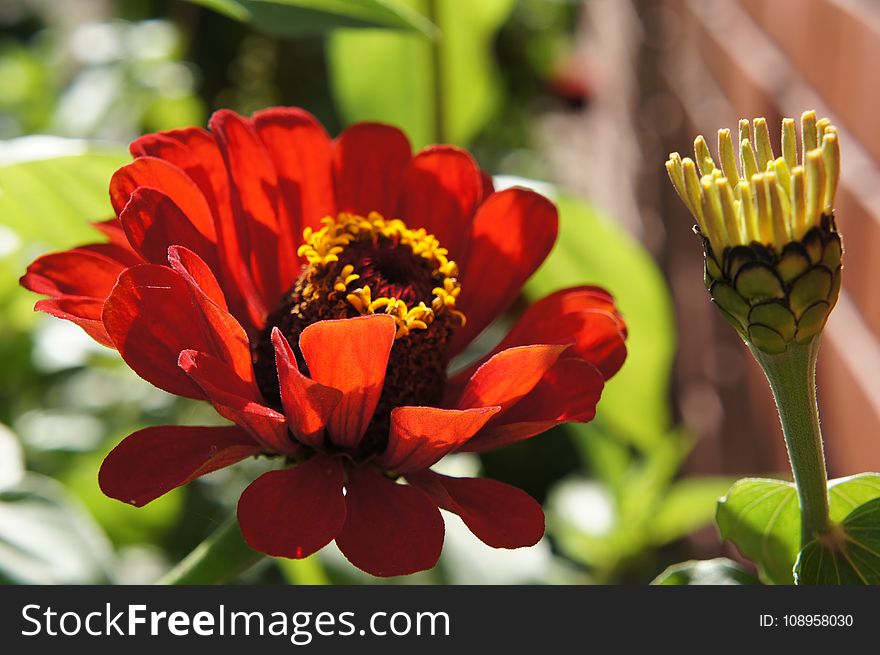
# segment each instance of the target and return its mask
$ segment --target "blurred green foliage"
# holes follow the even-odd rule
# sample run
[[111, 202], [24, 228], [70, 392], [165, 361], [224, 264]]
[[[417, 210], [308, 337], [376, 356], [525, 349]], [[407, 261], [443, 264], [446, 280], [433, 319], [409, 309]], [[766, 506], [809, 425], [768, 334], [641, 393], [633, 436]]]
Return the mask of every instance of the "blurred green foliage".
[[[149, 424], [206, 424], [220, 420], [208, 406], [169, 396], [135, 377], [110, 350], [94, 345], [74, 326], [32, 314], [33, 296], [16, 286], [26, 264], [40, 253], [96, 239], [88, 223], [112, 216], [106, 191], [111, 172], [127, 159], [125, 143], [142, 132], [205, 122], [208, 111], [225, 105], [245, 113], [276, 103], [297, 104], [313, 111], [332, 132], [355, 120], [380, 120], [404, 126], [416, 147], [440, 140], [471, 147], [486, 171], [542, 177], [547, 174], [533, 136], [535, 121], [546, 111], [576, 111], [580, 105], [554, 94], [549, 78], [558, 59], [571, 48], [577, 16], [575, 5], [553, 0], [337, 0], [319, 3], [313, 0], [122, 0], [108, 3], [114, 15], [77, 19], [77, 1], [48, 12], [39, 3], [17, 0], [22, 11], [7, 18], [0, 53], [0, 138], [0, 203], [0, 422], [13, 430], [0, 432], [0, 448], [22, 450], [23, 466], [0, 468], [0, 562], [0, 579], [15, 582], [154, 581], [231, 513], [240, 492], [268, 463], [256, 459], [213, 474], [140, 510], [102, 497], [95, 478], [103, 455], [130, 431]], [[668, 392], [675, 332], [667, 284], [649, 255], [612, 220], [582, 200], [550, 188], [561, 210], [561, 235], [555, 251], [525, 289], [524, 301], [571, 284], [597, 283], [614, 292], [629, 325], [629, 361], [606, 388], [595, 423], [569, 426], [487, 456], [455, 455], [443, 464], [451, 475], [486, 473], [527, 489], [546, 504], [549, 537], [533, 549], [509, 552], [485, 548], [453, 517], [448, 520], [445, 552], [438, 567], [404, 582], [649, 582], [663, 566], [690, 554], [681, 538], [711, 522], [715, 501], [731, 481], [713, 478], [681, 478], [680, 471], [693, 440], [674, 427]], [[266, 560], [241, 580], [305, 584], [378, 582], [351, 568], [333, 547], [302, 562]], [[4, 517], [14, 516], [36, 534], [51, 528], [65, 533], [65, 562], [55, 550], [32, 550], [3, 533]], [[53, 578], [40, 577], [27, 557], [45, 560]], [[485, 347], [500, 336], [501, 324], [487, 333]]]
[[513, 0], [484, 0], [480, 2], [408, 0], [408, 5], [428, 14], [440, 30], [440, 36], [432, 40], [419, 35], [383, 31], [363, 32], [339, 30], [331, 37], [328, 50], [331, 86], [342, 114], [348, 122], [378, 120], [400, 125], [407, 133], [416, 149], [438, 141], [467, 145], [494, 114], [503, 94], [491, 45], [498, 30], [513, 8]]
[[651, 583], [655, 585], [755, 585], [759, 583], [754, 577], [735, 562], [725, 558], [718, 558], [710, 560], [684, 562], [669, 567]]
[[189, 0], [279, 37], [294, 37], [310, 34], [320, 34], [329, 30], [347, 27], [372, 28], [392, 28], [418, 31], [431, 38], [437, 33], [434, 25], [421, 14], [411, 10], [403, 0]]

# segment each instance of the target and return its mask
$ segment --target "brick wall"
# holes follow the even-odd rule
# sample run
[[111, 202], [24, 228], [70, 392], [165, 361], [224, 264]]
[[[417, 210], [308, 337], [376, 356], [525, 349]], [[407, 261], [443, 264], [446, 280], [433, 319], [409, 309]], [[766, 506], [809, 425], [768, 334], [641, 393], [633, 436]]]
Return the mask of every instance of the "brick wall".
[[[719, 127], [736, 128], [739, 117], [765, 116], [772, 125], [812, 107], [839, 127], [843, 162], [836, 212], [846, 247], [843, 294], [825, 333], [819, 367], [820, 403], [830, 472], [834, 477], [880, 468], [880, 110], [880, 2], [864, 0], [589, 0], [583, 3], [583, 55], [594, 77], [597, 95], [584, 115], [554, 119], [556, 130], [568, 135], [555, 154], [561, 181], [580, 190], [619, 219], [654, 252], [670, 280], [679, 323], [680, 349], [672, 399], [681, 419], [701, 439], [690, 464], [693, 470], [736, 474], [787, 471], [786, 456], [766, 381], [736, 336], [709, 305], [702, 281], [701, 253], [689, 228], [691, 219], [668, 183], [663, 164], [670, 150], [689, 151], [695, 134], [703, 133], [712, 144]], [[609, 175], [607, 162], [616, 163]]]

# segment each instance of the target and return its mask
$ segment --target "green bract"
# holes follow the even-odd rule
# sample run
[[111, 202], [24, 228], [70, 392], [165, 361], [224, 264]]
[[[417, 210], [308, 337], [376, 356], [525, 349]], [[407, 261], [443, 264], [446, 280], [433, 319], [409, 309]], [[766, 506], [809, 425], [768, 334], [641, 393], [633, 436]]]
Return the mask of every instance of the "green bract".
[[805, 344], [822, 330], [830, 312], [836, 303], [840, 292], [842, 243], [832, 215], [824, 215], [820, 225], [809, 230], [802, 240], [788, 242], [780, 249], [754, 242], [749, 245], [726, 246], [720, 258], [713, 252], [708, 240], [704, 239], [705, 257], [705, 282], [715, 304], [726, 320], [754, 347], [768, 354], [783, 353], [791, 342]]

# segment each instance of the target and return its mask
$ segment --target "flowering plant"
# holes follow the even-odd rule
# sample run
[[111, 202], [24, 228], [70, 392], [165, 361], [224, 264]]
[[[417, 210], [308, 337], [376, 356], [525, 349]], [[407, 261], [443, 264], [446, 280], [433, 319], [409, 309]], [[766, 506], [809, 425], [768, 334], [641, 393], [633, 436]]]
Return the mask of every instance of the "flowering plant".
[[781, 156], [775, 158], [764, 118], [739, 121], [739, 148], [734, 148], [729, 129], [718, 130], [718, 166], [701, 135], [694, 142], [695, 160], [672, 153], [666, 165], [672, 184], [697, 222], [695, 229], [703, 243], [706, 286], [718, 311], [737, 331], [765, 373], [776, 402], [795, 483], [761, 479], [741, 479], [718, 504], [717, 522], [723, 538], [733, 541], [744, 555], [757, 563], [764, 580], [774, 583], [822, 584], [880, 584], [880, 559], [877, 536], [880, 518], [880, 476], [874, 472], [828, 482], [818, 412], [815, 376], [821, 333], [840, 293], [843, 248], [833, 209], [841, 166], [838, 132], [828, 119], [819, 120], [813, 110], [802, 114], [799, 150], [794, 119], [782, 120]]
[[541, 507], [522, 490], [493, 480], [443, 476], [430, 468], [450, 451], [484, 452], [535, 436], [564, 421], [591, 421], [604, 384], [624, 363], [626, 327], [608, 292], [592, 286], [559, 291], [530, 306], [493, 350], [447, 375], [448, 364], [513, 302], [525, 281], [550, 252], [557, 234], [557, 211], [546, 198], [520, 187], [497, 191], [467, 152], [451, 146], [434, 146], [413, 154], [406, 136], [396, 128], [376, 123], [354, 124], [333, 140], [310, 114], [297, 108], [272, 108], [246, 118], [225, 110], [213, 115], [209, 131], [193, 128], [146, 135], [130, 145], [135, 160], [116, 172], [109, 187], [116, 219], [96, 225], [110, 240], [44, 256], [30, 265], [21, 284], [47, 296], [36, 308], [78, 324], [97, 341], [114, 349], [139, 376], [171, 394], [208, 401], [231, 424], [224, 427], [161, 426], [135, 431], [112, 451], [101, 468], [100, 483], [105, 494], [138, 507], [198, 477], [257, 454], [278, 458], [284, 467], [262, 474], [242, 493], [237, 512], [242, 533], [249, 546], [266, 554], [303, 559], [334, 540], [352, 564], [377, 576], [403, 575], [432, 567], [439, 557], [445, 531], [438, 507], [458, 514], [476, 536], [492, 547], [514, 548], [536, 544], [545, 530]]

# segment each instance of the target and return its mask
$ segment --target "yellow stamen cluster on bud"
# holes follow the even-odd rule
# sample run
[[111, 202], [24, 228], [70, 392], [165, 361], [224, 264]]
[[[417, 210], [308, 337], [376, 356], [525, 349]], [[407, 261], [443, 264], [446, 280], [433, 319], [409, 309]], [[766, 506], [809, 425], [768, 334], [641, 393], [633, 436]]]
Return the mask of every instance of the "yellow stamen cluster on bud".
[[828, 119], [817, 120], [815, 111], [802, 114], [800, 161], [794, 119], [787, 118], [782, 121], [781, 157], [774, 156], [765, 119], [741, 120], [739, 124], [739, 149], [735, 147], [728, 129], [718, 131], [718, 156], [721, 164], [717, 166], [703, 137], [698, 136], [694, 144], [694, 160], [672, 152], [665, 166], [676, 191], [697, 221], [700, 231], [719, 257], [726, 247], [756, 242], [780, 248], [790, 241], [800, 240], [811, 228], [820, 224], [821, 216], [832, 213], [840, 172], [840, 151], [837, 131]]
[[413, 329], [426, 329], [441, 312], [448, 312], [465, 325], [465, 315], [455, 307], [461, 288], [457, 279], [458, 265], [448, 258], [448, 250], [442, 247], [436, 237], [422, 228], [410, 229], [401, 219], [387, 219], [375, 211], [366, 216], [343, 212], [337, 218], [325, 217], [321, 222], [323, 226], [317, 230], [306, 228], [303, 233], [304, 242], [297, 251], [298, 255], [305, 258], [312, 267], [325, 267], [339, 261], [339, 257], [350, 243], [366, 239], [377, 240], [381, 238], [393, 241], [395, 245], [408, 247], [416, 257], [424, 259], [431, 267], [431, 274], [440, 284], [432, 290], [433, 297], [430, 308], [423, 301], [410, 308], [399, 298], [387, 297], [373, 298], [369, 284], [349, 291], [350, 286], [361, 278], [352, 264], [346, 264], [336, 275], [332, 285], [333, 291], [346, 294], [345, 299], [361, 314], [385, 313], [394, 317], [397, 324], [396, 338], [406, 337]]

